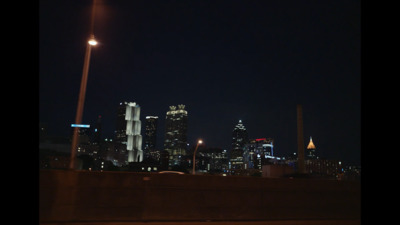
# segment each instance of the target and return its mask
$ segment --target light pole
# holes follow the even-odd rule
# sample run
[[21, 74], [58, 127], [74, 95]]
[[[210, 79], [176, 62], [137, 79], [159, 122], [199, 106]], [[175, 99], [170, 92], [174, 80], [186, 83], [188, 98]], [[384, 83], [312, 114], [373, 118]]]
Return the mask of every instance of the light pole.
[[[83, 110], [85, 98], [88, 75], [91, 51], [91, 47], [97, 45], [97, 41], [94, 39], [94, 35], [92, 33], [91, 36], [87, 43], [86, 51], [84, 60], [84, 64], [81, 82], [80, 91], [75, 121], [75, 124], [80, 124], [82, 120]], [[75, 162], [76, 150], [78, 143], [78, 137], [79, 127], [74, 127], [73, 134], [73, 136], [71, 146], [71, 155], [69, 169], [75, 169]]]
[[[97, 45], [97, 41], [95, 40], [93, 32], [94, 28], [94, 20], [95, 12], [96, 0], [93, 0], [91, 19], [90, 30], [90, 37], [86, 45], [87, 45], [85, 54], [84, 63], [81, 82], [80, 91], [79, 95], [76, 115], [75, 120], [75, 124], [80, 124], [82, 120], [83, 110], [85, 98], [86, 90], [88, 75], [89, 67], [91, 52], [91, 47]], [[69, 168], [71, 170], [75, 169], [75, 159], [78, 142], [78, 137], [79, 127], [74, 127], [72, 140], [71, 147], [71, 152]]]
[[194, 176], [195, 172], [195, 158], [197, 150], [200, 144], [202, 144], [202, 140], [198, 140], [198, 142], [194, 151], [193, 158], [193, 166], [192, 173]]

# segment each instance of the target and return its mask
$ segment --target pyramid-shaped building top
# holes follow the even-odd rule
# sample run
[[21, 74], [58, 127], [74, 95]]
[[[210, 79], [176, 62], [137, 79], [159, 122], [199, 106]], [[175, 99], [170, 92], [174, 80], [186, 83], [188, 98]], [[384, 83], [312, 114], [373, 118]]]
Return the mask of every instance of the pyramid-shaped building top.
[[307, 149], [316, 149], [316, 148], [312, 140], [312, 137], [310, 137], [310, 141], [307, 147]]

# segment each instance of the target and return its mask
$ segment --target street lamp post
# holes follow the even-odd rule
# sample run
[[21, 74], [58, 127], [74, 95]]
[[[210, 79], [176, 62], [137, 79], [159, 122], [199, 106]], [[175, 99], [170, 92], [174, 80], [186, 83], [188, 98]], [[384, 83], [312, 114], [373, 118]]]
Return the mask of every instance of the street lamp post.
[[200, 144], [202, 144], [202, 140], [198, 140], [198, 142], [194, 151], [193, 158], [193, 166], [192, 173], [194, 176], [195, 172], [195, 158], [197, 150]]
[[[91, 36], [87, 44], [85, 56], [84, 60], [84, 64], [81, 82], [80, 91], [75, 121], [75, 124], [80, 124], [82, 120], [83, 110], [85, 98], [88, 75], [91, 51], [91, 47], [97, 45], [97, 41], [94, 38], [94, 36], [92, 33]], [[78, 137], [79, 127], [74, 127], [73, 134], [73, 136], [71, 146], [71, 156], [70, 160], [69, 169], [75, 169], [75, 162], [76, 150], [78, 143]]]

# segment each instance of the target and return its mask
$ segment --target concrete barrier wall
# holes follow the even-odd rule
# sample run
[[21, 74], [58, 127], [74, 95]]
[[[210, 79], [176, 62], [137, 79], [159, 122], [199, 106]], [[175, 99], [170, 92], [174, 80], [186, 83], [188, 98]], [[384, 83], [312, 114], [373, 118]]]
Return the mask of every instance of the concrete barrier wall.
[[360, 182], [325, 180], [295, 179], [262, 178], [256, 177], [224, 177], [220, 176], [163, 174], [120, 172], [103, 172], [44, 170], [40, 172], [39, 194], [40, 222], [87, 221], [170, 221], [239, 220], [341, 219], [360, 219]]

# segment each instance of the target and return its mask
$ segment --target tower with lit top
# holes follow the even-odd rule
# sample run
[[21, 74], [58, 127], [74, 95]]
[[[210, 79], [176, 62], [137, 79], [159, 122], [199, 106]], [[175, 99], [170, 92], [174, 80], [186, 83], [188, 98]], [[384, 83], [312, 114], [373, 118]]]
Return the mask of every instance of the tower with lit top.
[[246, 129], [242, 122], [242, 120], [239, 120], [238, 124], [234, 127], [232, 134], [232, 147], [230, 157], [231, 168], [234, 169], [242, 169], [243, 165], [243, 157], [244, 147], [248, 142], [248, 134]]
[[181, 104], [177, 106], [179, 107], [174, 106], [170, 106], [169, 109], [170, 109], [166, 114], [165, 126], [166, 128], [164, 144], [164, 150], [168, 151], [169, 155], [169, 166], [179, 165], [181, 161], [181, 156], [186, 155], [187, 145], [187, 127], [188, 113], [185, 109], [185, 105]]
[[310, 140], [308, 146], [307, 145], [307, 150], [308, 154], [307, 157], [311, 159], [313, 158], [317, 158], [315, 152], [316, 148], [312, 140], [312, 138], [310, 135]]

